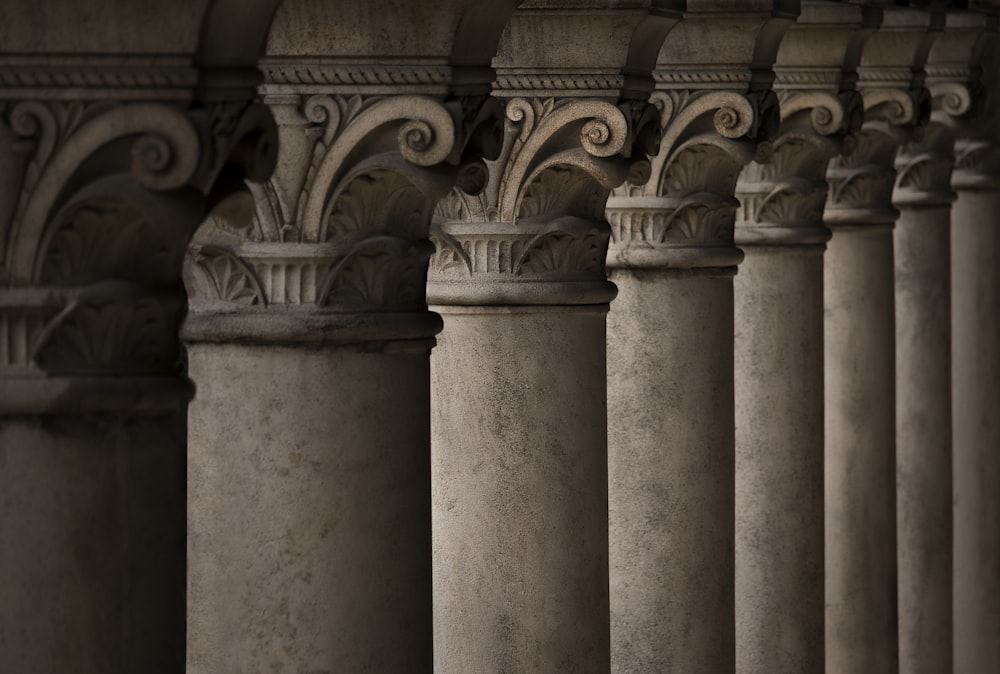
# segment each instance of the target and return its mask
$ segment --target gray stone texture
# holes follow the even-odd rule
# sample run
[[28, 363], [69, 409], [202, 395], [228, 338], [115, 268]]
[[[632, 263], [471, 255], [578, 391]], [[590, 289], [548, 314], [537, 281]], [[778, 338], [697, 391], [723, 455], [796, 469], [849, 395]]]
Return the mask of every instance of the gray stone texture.
[[183, 669], [185, 596], [184, 591], [184, 413], [149, 416], [120, 413], [38, 417], [3, 417], [0, 425], [0, 671], [21, 674], [72, 672], [82, 674], [174, 673]]
[[948, 205], [918, 208], [903, 207], [894, 232], [896, 331], [896, 479], [899, 604], [900, 671], [915, 674], [948, 673], [952, 666], [952, 482], [950, 237]]
[[609, 480], [612, 658], [614, 671], [711, 672], [732, 671], [734, 664], [734, 632], [718, 627], [734, 623], [733, 572], [734, 518], [733, 357], [732, 334], [733, 304], [732, 275], [721, 271], [631, 270], [615, 269], [610, 276], [620, 290], [608, 316]]
[[836, 230], [824, 256], [825, 352], [825, 439], [826, 630], [827, 672], [896, 672], [897, 637], [896, 616], [895, 409], [893, 251], [892, 230], [874, 226], [852, 230]]
[[605, 370], [605, 305], [581, 306], [431, 307], [442, 313], [446, 324], [431, 358], [432, 414], [432, 504], [435, 671], [447, 674], [474, 672], [607, 672], [609, 668], [608, 550]]
[[746, 256], [734, 281], [735, 309], [735, 444], [736, 670], [739, 674], [770, 672], [781, 674], [824, 672], [823, 409], [823, 288], [822, 245], [805, 246], [758, 246], [745, 248]]
[[955, 526], [954, 535], [954, 612], [955, 674], [1000, 671], [1000, 559], [1000, 422], [1000, 322], [1000, 267], [996, 263], [996, 253], [1000, 248], [1000, 230], [996, 225], [996, 215], [1000, 210], [1000, 199], [995, 191], [960, 189], [952, 211], [951, 261], [952, 273], [952, 326]]
[[428, 364], [426, 349], [408, 353], [369, 353], [347, 347], [298, 347], [195, 344], [189, 348], [191, 374], [200, 384], [189, 413], [188, 582], [187, 671], [191, 673], [294, 671], [299, 672], [430, 671], [431, 635]]

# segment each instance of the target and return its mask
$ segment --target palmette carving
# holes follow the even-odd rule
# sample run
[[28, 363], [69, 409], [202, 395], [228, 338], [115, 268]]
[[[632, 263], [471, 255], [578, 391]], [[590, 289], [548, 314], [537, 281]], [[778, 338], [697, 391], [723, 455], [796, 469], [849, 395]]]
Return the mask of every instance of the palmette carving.
[[817, 84], [826, 84], [827, 88], [803, 88], [811, 82], [795, 80], [795, 70], [780, 73], [781, 124], [772, 144], [772, 153], [767, 162], [753, 162], [744, 169], [736, 189], [740, 204], [737, 217], [735, 240], [741, 245], [766, 244], [811, 244], [825, 241], [827, 236], [823, 223], [823, 212], [827, 195], [826, 172], [831, 157], [853, 148], [853, 134], [861, 127], [863, 111], [861, 96], [852, 90], [837, 90], [840, 73]]
[[[471, 196], [455, 189], [436, 206], [432, 237], [436, 250], [430, 261], [429, 290], [432, 301], [448, 301], [461, 295], [463, 282], [476, 281], [476, 288], [495, 288], [475, 298], [485, 303], [504, 302], [542, 303], [545, 293], [556, 293], [550, 301], [608, 301], [604, 263], [610, 233], [604, 220], [604, 208], [610, 189], [623, 183], [629, 174], [648, 175], [648, 165], [641, 148], [656, 145], [655, 108], [632, 101], [616, 105], [606, 101], [581, 98], [549, 99], [513, 97], [506, 102], [503, 144], [496, 160], [484, 162], [489, 174], [482, 194]], [[547, 283], [544, 293], [513, 284]], [[581, 282], [590, 289], [575, 296], [571, 286]], [[564, 291], [555, 292], [556, 284], [563, 284]]]
[[904, 146], [898, 151], [895, 162], [897, 174], [893, 197], [893, 202], [898, 206], [928, 206], [949, 204], [955, 197], [950, 187], [952, 171], [955, 163], [954, 152], [954, 130], [945, 125], [934, 122], [927, 127], [921, 140]]
[[733, 225], [738, 202], [732, 197], [740, 171], [759, 151], [768, 149], [764, 139], [773, 125], [772, 116], [776, 114], [773, 95], [712, 90], [702, 91], [671, 90], [654, 92], [652, 99], [659, 112], [663, 138], [659, 153], [651, 162], [651, 178], [642, 185], [628, 185], [615, 191], [608, 204], [607, 214], [612, 226], [612, 237], [607, 262], [612, 267], [666, 267], [723, 266], [737, 262], [740, 254], [733, 247]]
[[832, 159], [827, 172], [829, 189], [824, 218], [829, 226], [877, 224], [893, 223], [897, 213], [892, 205], [892, 196], [896, 175], [894, 164], [896, 155], [901, 139], [906, 137], [905, 131], [881, 125], [872, 125], [856, 135], [857, 145], [852, 153]]
[[483, 114], [486, 99], [455, 101], [454, 105], [423, 96], [298, 95], [273, 95], [265, 98], [274, 111], [286, 155], [279, 157], [281, 169], [264, 184], [248, 186], [252, 200], [236, 197], [210, 217], [195, 236], [185, 271], [193, 312], [242, 312], [271, 316], [419, 312], [425, 309], [424, 292], [428, 259], [433, 251], [426, 238], [435, 203], [453, 184], [474, 185], [475, 164], [492, 153], [488, 145], [489, 113]]

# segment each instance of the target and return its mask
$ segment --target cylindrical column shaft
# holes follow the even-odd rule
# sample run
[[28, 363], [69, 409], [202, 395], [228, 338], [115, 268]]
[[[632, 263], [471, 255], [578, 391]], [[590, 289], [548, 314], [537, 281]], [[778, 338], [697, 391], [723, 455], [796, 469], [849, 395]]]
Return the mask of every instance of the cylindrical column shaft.
[[953, 207], [951, 248], [954, 459], [954, 558], [955, 590], [954, 603], [955, 674], [1000, 671], [1000, 487], [1000, 332], [1000, 265], [996, 264], [1000, 250], [1000, 229], [995, 221], [1000, 208], [1000, 195], [994, 191], [958, 190], [958, 198]]
[[824, 257], [826, 401], [826, 451], [825, 474], [826, 514], [826, 580], [828, 672], [895, 672], [896, 645], [895, 448], [893, 249], [891, 228], [873, 226], [866, 229], [837, 229]]
[[197, 343], [189, 348], [190, 373], [198, 384], [198, 395], [190, 408], [189, 447], [188, 672], [252, 671], [289, 667], [298, 671], [426, 671], [430, 660], [429, 414], [427, 346], [399, 353], [368, 353], [348, 347], [306, 347]]
[[[169, 673], [183, 669], [184, 579], [184, 419], [176, 404], [173, 412], [155, 415], [114, 412], [0, 419], [0, 575], [0, 671], [23, 674], [50, 674], [57, 671], [91, 674]], [[80, 390], [77, 398], [102, 394]]]
[[952, 596], [951, 355], [948, 207], [918, 209], [903, 208], [895, 230], [896, 304], [897, 488], [900, 670], [909, 674], [943, 673], [951, 670]]
[[441, 672], [569, 671], [608, 672], [607, 507], [605, 324], [606, 305], [580, 306], [432, 307], [443, 314], [446, 326], [432, 355], [433, 510], [435, 671]]
[[721, 270], [613, 270], [610, 276], [620, 290], [608, 316], [609, 484], [612, 650], [615, 671], [659, 671], [714, 672], [733, 668], [733, 583], [733, 303], [732, 274]]
[[737, 672], [818, 673], [823, 672], [823, 410], [822, 245], [806, 246], [754, 246], [745, 248], [746, 256], [735, 279], [736, 521], [736, 614]]

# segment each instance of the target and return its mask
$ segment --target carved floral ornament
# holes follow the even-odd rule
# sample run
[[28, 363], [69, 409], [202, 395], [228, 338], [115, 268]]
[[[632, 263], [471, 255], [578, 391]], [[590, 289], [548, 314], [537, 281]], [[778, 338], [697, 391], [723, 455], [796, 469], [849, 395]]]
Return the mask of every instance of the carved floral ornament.
[[[656, 137], [655, 119], [649, 106], [627, 102], [620, 106], [601, 100], [575, 98], [549, 99], [514, 97], [507, 102], [504, 141], [498, 159], [486, 163], [489, 173], [484, 191], [472, 197], [455, 190], [438, 204], [432, 236], [437, 251], [431, 261], [428, 293], [432, 301], [452, 303], [545, 302], [560, 297], [559, 284], [573, 284], [573, 302], [608, 301], [604, 262], [609, 232], [602, 216], [609, 191], [630, 176], [639, 181], [648, 178], [648, 162], [641, 153], [654, 149]], [[475, 286], [463, 283], [474, 278]], [[550, 284], [544, 292], [539, 284]]]
[[195, 235], [184, 275], [192, 298], [187, 336], [196, 338], [197, 313], [241, 311], [264, 315], [277, 305], [339, 321], [331, 314], [423, 312], [427, 262], [434, 249], [426, 237], [435, 202], [456, 184], [470, 191], [481, 189], [487, 173], [482, 158], [497, 155], [495, 105], [483, 96], [443, 102], [426, 96], [294, 95], [267, 96], [278, 122], [283, 151], [280, 170], [265, 183], [248, 185], [249, 192], [234, 196], [215, 210]]
[[829, 190], [824, 216], [827, 226], [844, 226], [858, 224], [874, 225], [891, 224], [898, 214], [892, 205], [893, 188], [896, 181], [895, 159], [899, 148], [914, 138], [920, 136], [930, 116], [930, 98], [926, 89], [897, 88], [864, 90], [865, 120], [862, 129], [856, 136], [856, 145], [851, 152], [834, 158], [827, 171]]
[[775, 126], [777, 114], [776, 100], [771, 92], [747, 94], [714, 90], [702, 91], [671, 90], [654, 92], [652, 99], [659, 112], [663, 135], [660, 151], [652, 161], [651, 178], [642, 184], [628, 184], [617, 190], [609, 201], [607, 213], [613, 231], [608, 263], [612, 267], [717, 267], [735, 265], [742, 257], [732, 244], [734, 214], [738, 204], [733, 195], [740, 170], [756, 156], [763, 158], [769, 154], [770, 144], [766, 139]]
[[4, 346], [0, 367], [12, 374], [117, 374], [150, 375], [174, 373], [177, 354], [176, 334], [185, 299], [178, 283], [184, 247], [220, 174], [235, 162], [239, 175], [258, 177], [267, 173], [274, 158], [268, 117], [246, 102], [217, 103], [191, 112], [173, 104], [105, 100], [56, 100], [0, 101], [0, 146], [6, 157], [0, 178], [0, 280], [7, 289], [1, 292], [0, 333]]

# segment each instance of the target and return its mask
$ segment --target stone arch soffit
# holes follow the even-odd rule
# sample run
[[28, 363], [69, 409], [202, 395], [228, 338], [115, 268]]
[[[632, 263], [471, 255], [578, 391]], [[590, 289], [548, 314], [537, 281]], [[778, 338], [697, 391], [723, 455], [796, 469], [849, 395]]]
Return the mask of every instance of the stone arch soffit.
[[275, 15], [283, 0], [213, 0], [205, 15], [201, 30], [197, 59], [199, 65], [206, 67], [255, 67], [265, 49], [267, 37]]
[[450, 62], [453, 67], [488, 67], [496, 52], [503, 31], [512, 13], [525, 0], [467, 0], [456, 30]]

